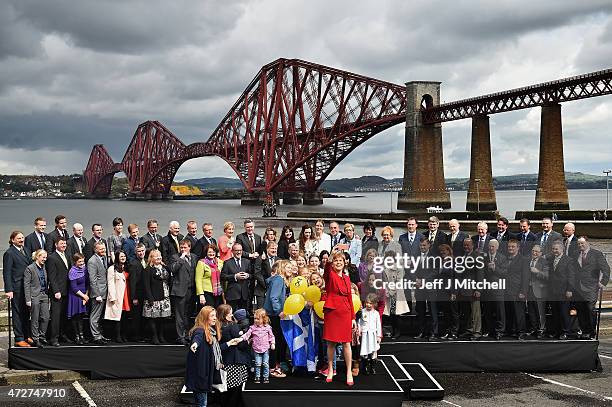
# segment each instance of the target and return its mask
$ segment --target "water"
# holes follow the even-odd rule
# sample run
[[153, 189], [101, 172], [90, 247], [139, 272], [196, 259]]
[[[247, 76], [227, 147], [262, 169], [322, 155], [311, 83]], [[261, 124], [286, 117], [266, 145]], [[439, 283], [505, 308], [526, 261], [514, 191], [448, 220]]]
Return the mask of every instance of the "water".
[[[233, 221], [237, 226], [237, 230], [241, 232], [243, 219], [251, 217], [260, 217], [262, 213], [261, 208], [241, 206], [238, 200], [146, 202], [98, 200], [0, 200], [0, 239], [8, 240], [11, 230], [21, 230], [28, 235], [33, 229], [33, 219], [40, 215], [47, 219], [47, 232], [53, 231], [53, 218], [60, 213], [67, 216], [69, 225], [77, 221], [84, 225], [87, 237], [91, 235], [89, 231], [92, 223], [101, 223], [105, 229], [105, 237], [111, 233], [113, 217], [121, 216], [126, 224], [135, 222], [140, 226], [141, 234], [146, 230], [146, 220], [154, 217], [160, 221], [159, 233], [166, 234], [168, 221], [179, 220], [184, 233], [186, 221], [195, 219], [201, 228], [202, 221], [209, 221], [214, 224], [216, 237], [222, 233], [222, 225], [224, 221]], [[341, 198], [325, 199], [324, 205], [316, 206], [278, 206], [278, 216], [284, 216], [288, 211], [365, 212], [387, 213], [392, 210], [397, 212], [397, 193], [383, 192], [374, 193], [342, 193], [352, 198]], [[497, 191], [497, 202], [500, 213], [512, 220], [516, 211], [533, 209], [535, 191]], [[569, 190], [570, 205], [572, 209], [600, 209], [606, 206], [606, 190]], [[466, 191], [451, 191], [451, 210], [465, 211]], [[0, 249], [4, 248], [6, 244], [0, 244]]]

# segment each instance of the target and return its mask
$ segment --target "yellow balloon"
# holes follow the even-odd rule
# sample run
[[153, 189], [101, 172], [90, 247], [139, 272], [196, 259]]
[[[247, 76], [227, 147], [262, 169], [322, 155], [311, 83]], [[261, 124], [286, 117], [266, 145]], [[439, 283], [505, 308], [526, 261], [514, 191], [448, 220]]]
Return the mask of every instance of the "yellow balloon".
[[291, 294], [286, 300], [284, 306], [284, 313], [288, 315], [293, 315], [297, 314], [303, 310], [305, 306], [305, 300], [303, 296], [299, 294]]
[[304, 294], [304, 296], [308, 302], [309, 301], [315, 303], [319, 302], [319, 301], [321, 297], [321, 293], [320, 288], [314, 285], [309, 285], [311, 286], [308, 286]]
[[313, 306], [313, 308], [316, 314], [320, 319], [324, 319], [324, 314], [323, 310], [325, 302], [326, 301], [317, 301]]
[[354, 313], [357, 313], [361, 308], [361, 302], [359, 296], [355, 294], [352, 294], [352, 299], [354, 311]]
[[291, 294], [304, 294], [306, 290], [308, 287], [308, 282], [306, 278], [302, 276], [297, 276], [292, 279], [290, 285], [290, 290]]

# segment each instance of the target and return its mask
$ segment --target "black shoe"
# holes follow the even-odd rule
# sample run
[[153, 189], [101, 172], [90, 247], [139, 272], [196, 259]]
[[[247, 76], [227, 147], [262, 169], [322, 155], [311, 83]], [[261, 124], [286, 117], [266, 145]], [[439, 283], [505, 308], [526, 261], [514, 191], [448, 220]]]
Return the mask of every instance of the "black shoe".
[[579, 338], [583, 340], [589, 340], [593, 339], [593, 335], [589, 334], [581, 334]]
[[422, 333], [419, 333], [416, 337], [415, 335], [414, 339], [424, 339], [426, 338], [425, 334], [421, 332]]
[[103, 336], [100, 338], [100, 339], [105, 342], [108, 343], [112, 341], [110, 339]]
[[448, 334], [447, 332], [445, 335], [441, 337], [441, 339], [448, 340], [450, 336], [449, 332]]
[[518, 335], [518, 340], [523, 341], [525, 340], [527, 335], [523, 333]]
[[101, 337], [100, 339], [96, 339], [91, 342], [97, 345], [105, 345], [109, 342], [104, 341]]
[[441, 338], [437, 335], [432, 335], [429, 337], [429, 341], [439, 341], [440, 339]]
[[497, 333], [496, 335], [495, 333], [495, 339], [497, 340], [501, 340], [503, 336], [501, 333]]
[[536, 339], [540, 340], [544, 338], [544, 336], [542, 332], [537, 332], [536, 335]]
[[568, 338], [566, 334], [564, 333], [559, 336], [559, 340], [567, 340]]
[[39, 339], [39, 342], [44, 346], [50, 345], [49, 344], [46, 339]]
[[470, 341], [476, 341], [481, 340], [479, 339], [483, 336], [481, 335], [473, 335], [469, 337]]
[[68, 335], [63, 334], [62, 336], [61, 334], [60, 341], [63, 342], [71, 344], [76, 342], [74, 341], [67, 336]]
[[46, 346], [39, 340], [35, 340], [31, 345], [32, 347], [45, 348]]
[[376, 370], [376, 365], [377, 361], [378, 360], [374, 359], [369, 362], [370, 367], [370, 373], [371, 375], [375, 375], [377, 373]]
[[50, 346], [57, 347], [61, 346], [60, 345], [59, 342], [55, 341], [51, 341], [53, 342], [50, 342]]
[[159, 340], [155, 335], [153, 338], [152, 336], [151, 343], [154, 345], [159, 345], [161, 344]]

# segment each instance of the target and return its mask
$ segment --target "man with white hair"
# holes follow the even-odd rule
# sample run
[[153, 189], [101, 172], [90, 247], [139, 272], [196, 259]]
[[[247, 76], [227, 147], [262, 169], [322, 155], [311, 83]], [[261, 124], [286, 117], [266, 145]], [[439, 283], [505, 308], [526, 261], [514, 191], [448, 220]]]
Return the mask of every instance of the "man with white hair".
[[575, 225], [572, 223], [565, 223], [563, 230], [563, 236], [564, 254], [574, 259], [578, 259], [579, 252], [577, 238], [575, 235]]
[[487, 223], [483, 222], [479, 222], [477, 226], [477, 234], [471, 237], [474, 242], [474, 248], [477, 253], [485, 253], [489, 251], [489, 242], [491, 241], [491, 237], [487, 234], [488, 228]]
[[469, 239], [469, 235], [464, 232], [460, 230], [460, 225], [458, 219], [451, 219], [448, 223], [449, 228], [450, 232], [447, 236], [447, 240], [453, 251], [453, 257], [462, 256], [465, 254], [464, 243], [465, 239]]
[[68, 239], [68, 247], [67, 252], [69, 253], [69, 257], [77, 253], [84, 254], [84, 251], [86, 243], [83, 237], [84, 231], [82, 224], [78, 223], [73, 223], [73, 236]]
[[178, 221], [171, 221], [169, 225], [169, 230], [168, 234], [161, 239], [161, 250], [162, 258], [165, 264], [169, 265], [174, 255], [180, 254], [179, 243], [184, 237], [180, 233], [180, 225]]
[[561, 240], [556, 240], [550, 244], [551, 250], [551, 255], [549, 259], [549, 303], [551, 304], [552, 320], [551, 335], [558, 336], [560, 340], [566, 340], [570, 329], [570, 320], [569, 315], [570, 303], [573, 299], [577, 262], [564, 254], [563, 249], [563, 244]]

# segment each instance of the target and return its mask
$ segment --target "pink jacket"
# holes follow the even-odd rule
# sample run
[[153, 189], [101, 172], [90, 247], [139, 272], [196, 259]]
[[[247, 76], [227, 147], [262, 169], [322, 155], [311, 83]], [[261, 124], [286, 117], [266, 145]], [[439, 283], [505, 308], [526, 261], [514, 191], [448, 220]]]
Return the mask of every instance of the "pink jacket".
[[246, 333], [242, 335], [243, 340], [247, 340], [252, 339], [252, 346], [253, 350], [257, 353], [263, 353], [267, 352], [270, 348], [272, 344], [275, 344], [275, 339], [270, 325], [259, 325], [253, 324]]

